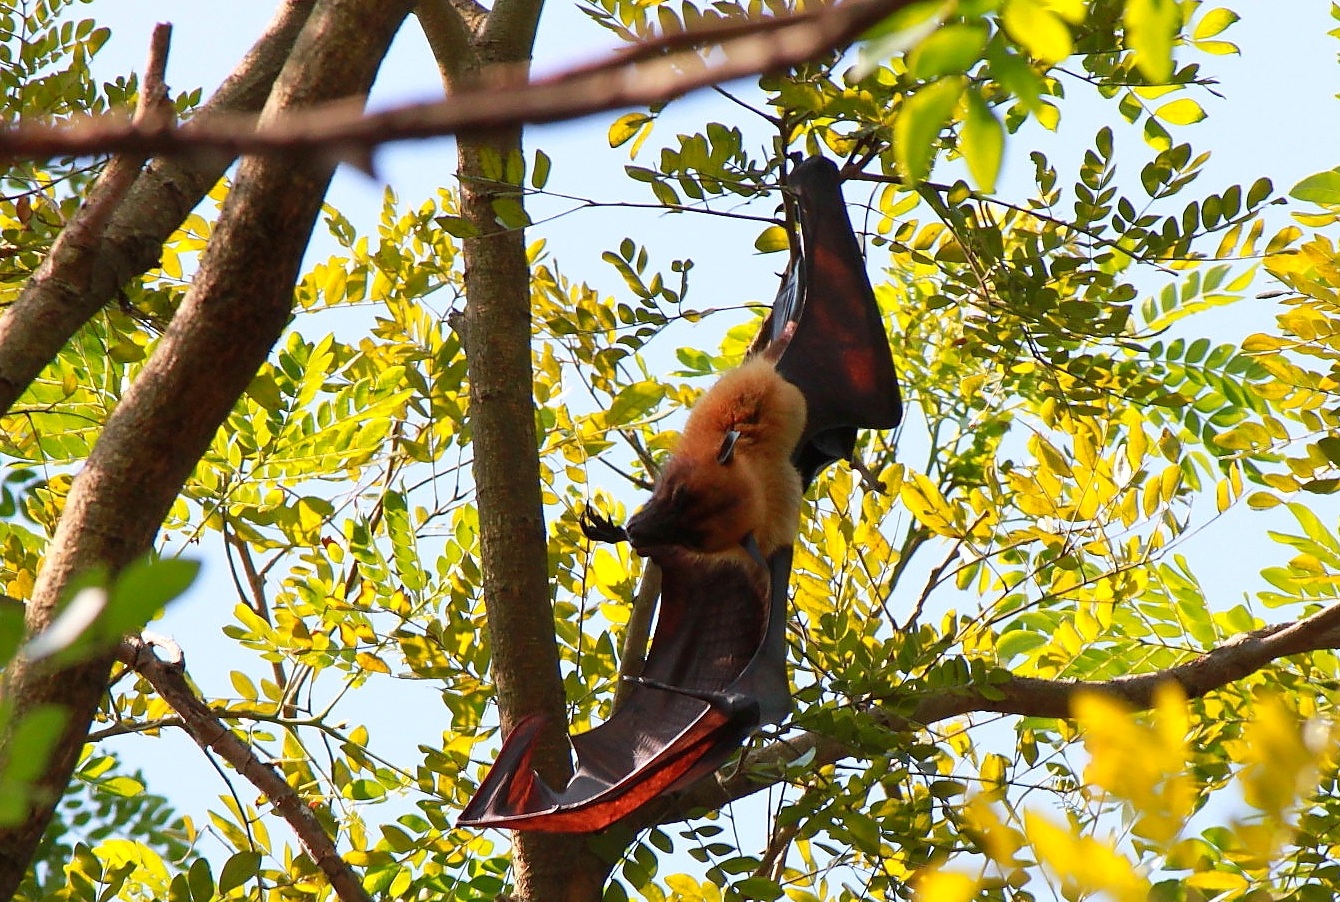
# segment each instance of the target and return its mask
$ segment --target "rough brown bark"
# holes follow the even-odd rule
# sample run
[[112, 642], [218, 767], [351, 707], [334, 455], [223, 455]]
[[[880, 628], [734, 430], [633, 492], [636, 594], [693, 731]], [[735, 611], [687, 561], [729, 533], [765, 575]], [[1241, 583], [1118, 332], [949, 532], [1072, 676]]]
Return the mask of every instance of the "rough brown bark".
[[[135, 179], [111, 215], [86, 242], [51, 257], [26, 285], [14, 304], [0, 318], [0, 413], [7, 411], [41, 370], [56, 356], [72, 334], [112, 298], [122, 285], [156, 265], [164, 242], [218, 180], [235, 158], [227, 153], [205, 152], [152, 161]], [[259, 112], [316, 0], [285, 0], [267, 30], [194, 118], [198, 121], [220, 113]]]
[[[194, 283], [152, 357], [114, 412], [86, 464], [74, 482], [26, 613], [29, 632], [37, 633], [50, 624], [72, 578], [96, 565], [116, 570], [150, 549], [162, 520], [198, 460], [282, 332], [290, 316], [293, 284], [333, 168], [329, 162], [300, 158], [250, 158], [242, 164]], [[266, 118], [289, 108], [365, 94], [394, 34], [409, 9], [408, 0], [319, 0], [296, 42], [265, 107]], [[24, 822], [0, 830], [0, 899], [11, 898], [71, 773], [104, 689], [114, 650], [64, 670], [18, 658], [6, 675], [3, 700], [17, 719], [40, 706], [58, 705], [68, 713], [65, 729], [35, 787], [42, 796]], [[0, 737], [0, 759], [8, 753], [11, 736]]]
[[[464, 242], [466, 311], [463, 319], [470, 383], [470, 414], [475, 453], [473, 469], [479, 511], [483, 588], [492, 652], [492, 665], [504, 730], [510, 730], [520, 718], [537, 713], [547, 719], [532, 761], [541, 775], [556, 786], [571, 776], [570, 748], [566, 738], [566, 716], [549, 585], [547, 541], [542, 508], [538, 443], [535, 430], [529, 269], [523, 230], [500, 227], [492, 202], [502, 195], [519, 202], [521, 188], [496, 182], [496, 164], [523, 153], [520, 128], [462, 134], [457, 141], [462, 214], [481, 234]], [[421, 0], [416, 10], [449, 92], [474, 83], [492, 66], [528, 67], [542, 0], [499, 0], [488, 13], [470, 0]], [[539, 902], [597, 902], [610, 867], [589, 851], [585, 836], [514, 832], [515, 899]], [[489, 178], [488, 160], [494, 161], [494, 179]]]
[[[522, 230], [504, 231], [497, 226], [491, 202], [500, 187], [484, 180], [484, 156], [520, 152], [520, 134], [471, 135], [460, 140], [458, 165], [464, 218], [491, 233], [465, 242], [466, 334], [470, 380], [470, 418], [475, 452], [473, 470], [479, 513], [483, 590], [492, 648], [492, 670], [505, 732], [522, 717], [538, 713], [547, 719], [532, 762], [550, 785], [562, 785], [571, 775], [570, 751], [566, 738], [566, 717], [549, 587], [547, 541], [543, 518], [532, 381], [529, 271]], [[516, 894], [520, 900], [579, 902], [600, 899], [605, 873], [580, 865], [587, 856], [584, 837], [533, 833], [513, 833]]]

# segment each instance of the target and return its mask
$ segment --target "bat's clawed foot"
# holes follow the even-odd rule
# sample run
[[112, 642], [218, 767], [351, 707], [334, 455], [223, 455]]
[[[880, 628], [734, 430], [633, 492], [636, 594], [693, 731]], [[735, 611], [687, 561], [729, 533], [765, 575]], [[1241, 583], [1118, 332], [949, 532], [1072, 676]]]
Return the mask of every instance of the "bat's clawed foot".
[[628, 541], [628, 535], [624, 527], [617, 525], [611, 520], [587, 507], [582, 512], [579, 517], [579, 525], [586, 538], [592, 541], [616, 544], [621, 542]]

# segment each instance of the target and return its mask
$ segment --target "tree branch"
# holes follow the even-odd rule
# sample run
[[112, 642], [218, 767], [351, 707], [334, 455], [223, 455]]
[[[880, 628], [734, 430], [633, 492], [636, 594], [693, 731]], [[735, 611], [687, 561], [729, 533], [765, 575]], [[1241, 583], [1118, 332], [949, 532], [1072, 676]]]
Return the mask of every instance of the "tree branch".
[[[57, 354], [72, 334], [115, 295], [123, 284], [158, 264], [163, 243], [226, 170], [233, 157], [215, 152], [202, 152], [173, 159], [152, 161], [116, 203], [105, 203], [110, 217], [88, 255], [56, 257], [56, 248], [0, 319], [0, 413], [7, 412], [30, 383]], [[260, 110], [315, 0], [287, 0], [262, 36], [194, 119], [199, 122], [224, 112], [252, 112]], [[147, 96], [147, 82], [140, 97]]]
[[[1052, 718], [1069, 718], [1075, 696], [1084, 692], [1105, 694], [1141, 711], [1152, 707], [1156, 688], [1171, 681], [1179, 685], [1188, 698], [1197, 698], [1258, 671], [1277, 659], [1312, 651], [1340, 648], [1340, 603], [1296, 622], [1268, 626], [1233, 638], [1187, 662], [1152, 673], [1126, 675], [1102, 682], [1010, 676], [1005, 682], [937, 690], [919, 697], [910, 715], [901, 715], [882, 707], [871, 710], [868, 716], [879, 725], [898, 732], [911, 732], [939, 722], [977, 712]], [[680, 796], [647, 810], [637, 820], [636, 828], [684, 820], [694, 809], [715, 809], [781, 782], [785, 768], [804, 758], [809, 769], [833, 764], [855, 754], [848, 746], [824, 735], [809, 732], [764, 746], [746, 755], [743, 762], [711, 780], [704, 780]]]
[[[180, 153], [205, 149], [238, 154], [266, 154], [325, 151], [359, 163], [376, 147], [387, 142], [443, 136], [465, 130], [555, 122], [619, 108], [662, 103], [714, 84], [789, 67], [851, 42], [864, 30], [915, 0], [848, 0], [842, 3], [786, 15], [761, 18], [664, 36], [638, 44], [595, 63], [573, 68], [546, 79], [530, 80], [511, 66], [486, 74], [484, 83], [440, 101], [406, 105], [366, 116], [339, 103], [259, 121], [251, 115], [195, 120], [175, 128], [146, 129], [111, 116], [58, 126], [22, 125], [0, 132], [0, 155], [25, 158], [117, 152]], [[721, 62], [705, 64], [695, 47], [709, 45], [720, 49]]]
[[471, 0], [464, 0], [469, 6], [447, 0], [419, 0], [415, 8], [415, 15], [429, 45], [445, 87], [450, 90], [462, 82], [467, 73], [478, 70], [478, 57], [473, 45], [473, 36], [481, 30], [486, 12]]
[[[59, 292], [65, 283], [76, 292], [87, 291], [110, 218], [125, 197], [145, 162], [145, 153], [124, 153], [111, 158], [82, 205], [55, 240], [46, 258], [26, 284], [9, 315], [0, 320], [0, 348], [13, 348], [8, 332], [18, 317], [42, 298]], [[175, 113], [167, 93], [165, 73], [172, 29], [170, 24], [158, 24], [154, 28], [131, 126], [155, 130], [169, 126]], [[37, 352], [17, 361], [0, 357], [0, 414], [9, 409], [31, 380], [50, 359], [42, 346]]]
[[628, 678], [642, 675], [656, 603], [661, 591], [661, 568], [649, 558], [645, 562], [643, 573], [632, 602], [624, 639], [620, 664], [616, 677], [617, 681], [612, 707], [615, 712], [620, 708], [634, 684]]
[[[273, 765], [261, 761], [250, 746], [237, 737], [194, 691], [186, 680], [184, 658], [180, 647], [172, 640], [146, 632], [142, 636], [126, 638], [118, 650], [118, 658], [145, 678], [180, 717], [182, 727], [203, 750], [214, 751], [265, 795], [276, 812], [290, 825], [303, 848], [327, 877], [332, 888], [342, 902], [370, 902], [370, 897], [349, 864], [341, 858], [332, 839], [328, 836], [311, 810]], [[165, 661], [154, 649], [160, 649], [169, 654]]]

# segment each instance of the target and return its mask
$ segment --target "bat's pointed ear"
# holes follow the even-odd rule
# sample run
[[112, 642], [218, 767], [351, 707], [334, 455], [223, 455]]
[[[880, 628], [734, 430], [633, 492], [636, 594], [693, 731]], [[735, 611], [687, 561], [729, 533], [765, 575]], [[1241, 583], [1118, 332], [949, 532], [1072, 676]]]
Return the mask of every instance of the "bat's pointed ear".
[[741, 435], [740, 430], [731, 430], [726, 433], [716, 459], [719, 464], [725, 465], [730, 463], [733, 457], [735, 447]]

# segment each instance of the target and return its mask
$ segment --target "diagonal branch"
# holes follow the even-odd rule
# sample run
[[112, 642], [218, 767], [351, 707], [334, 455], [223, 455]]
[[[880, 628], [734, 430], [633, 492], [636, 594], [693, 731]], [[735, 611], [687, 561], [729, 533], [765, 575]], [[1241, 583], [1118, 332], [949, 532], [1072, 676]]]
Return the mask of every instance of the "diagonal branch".
[[[342, 902], [370, 902], [370, 898], [350, 865], [341, 858], [335, 845], [308, 806], [273, 765], [261, 761], [252, 748], [236, 736], [194, 691], [186, 679], [184, 657], [180, 648], [173, 640], [147, 632], [140, 637], [130, 637], [124, 640], [118, 651], [119, 659], [146, 679], [180, 717], [180, 725], [202, 749], [215, 752], [266, 796], [276, 812], [290, 825], [303, 848], [327, 877], [333, 890]], [[166, 652], [166, 659], [159, 656], [155, 649]]]
[[[25, 630], [34, 636], [52, 623], [77, 576], [98, 566], [114, 573], [151, 549], [162, 522], [198, 462], [289, 322], [295, 281], [334, 166], [331, 160], [282, 157], [244, 160], [192, 283], [166, 332], [113, 411], [85, 463], [75, 477], [25, 610]], [[112, 652], [66, 665], [17, 657], [9, 664], [0, 687], [0, 702], [8, 706], [10, 728], [0, 733], [0, 759], [14, 753], [14, 729], [33, 712], [57, 706], [65, 711], [64, 724], [43, 759], [32, 765], [31, 796], [20, 820], [0, 824], [0, 899], [7, 899], [18, 886], [74, 768], [94, 714], [106, 688]], [[409, 10], [409, 0], [322, 0], [307, 18], [267, 101], [268, 114], [366, 93], [399, 26]]]
[[[109, 161], [80, 208], [57, 237], [44, 261], [25, 285], [9, 316], [0, 321], [0, 347], [8, 344], [10, 328], [42, 297], [60, 292], [64, 287], [81, 294], [87, 292], [110, 219], [129, 191], [146, 160], [146, 154], [130, 152], [117, 155]], [[169, 126], [175, 114], [166, 88], [165, 75], [172, 25], [159, 23], [154, 28], [134, 113], [131, 122], [133, 127], [156, 130]], [[49, 360], [45, 347], [39, 346], [36, 353], [19, 360], [0, 358], [0, 412], [8, 410], [30, 381]]]
[[[1084, 692], [1105, 694], [1139, 710], [1152, 707], [1155, 690], [1164, 683], [1177, 682], [1188, 698], [1196, 698], [1250, 675], [1281, 658], [1319, 650], [1340, 648], [1340, 603], [1295, 622], [1273, 625], [1237, 636], [1183, 664], [1150, 673], [1126, 675], [1102, 682], [1011, 676], [1003, 682], [936, 690], [917, 699], [911, 714], [899, 714], [885, 708], [873, 708], [868, 715], [881, 726], [899, 732], [908, 732], [946, 720], [977, 712], [1068, 719], [1075, 697]], [[763, 747], [747, 755], [742, 765], [701, 783], [679, 797], [646, 812], [639, 820], [638, 827], [682, 820], [694, 809], [714, 809], [782, 782], [786, 768], [805, 758], [809, 769], [830, 765], [854, 755], [851, 747], [818, 733], [804, 733]]]
[[[637, 44], [593, 64], [578, 66], [545, 79], [531, 80], [514, 68], [502, 67], [477, 86], [440, 101], [405, 105], [369, 115], [342, 103], [271, 117], [262, 122], [249, 115], [190, 122], [175, 128], [147, 128], [111, 116], [58, 126], [22, 125], [0, 132], [0, 155], [24, 158], [115, 152], [176, 153], [206, 149], [231, 153], [268, 154], [323, 150], [360, 162], [376, 146], [393, 141], [437, 137], [465, 130], [555, 122], [619, 108], [662, 103], [714, 84], [791, 67], [852, 42], [866, 29], [916, 0], [848, 0], [799, 12], [671, 34]], [[714, 62], [705, 63], [697, 47], [715, 47]]]
[[650, 559], [646, 559], [642, 576], [632, 602], [630, 614], [625, 633], [613, 702], [613, 710], [617, 711], [625, 700], [633, 684], [628, 678], [641, 676], [645, 664], [647, 648], [657, 601], [661, 590], [661, 568]]
[[[102, 201], [109, 217], [90, 254], [57, 254], [55, 247], [43, 269], [51, 278], [34, 277], [0, 319], [0, 412], [9, 410], [28, 385], [57, 354], [71, 335], [113, 297], [121, 285], [157, 265], [164, 242], [222, 175], [232, 158], [221, 153], [199, 153], [174, 159], [152, 161], [117, 202]], [[224, 112], [238, 113], [259, 111], [315, 0], [286, 0], [266, 31], [196, 116], [201, 121]], [[140, 97], [149, 96], [147, 79]]]

